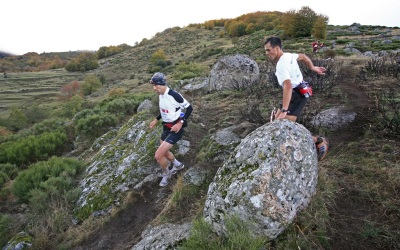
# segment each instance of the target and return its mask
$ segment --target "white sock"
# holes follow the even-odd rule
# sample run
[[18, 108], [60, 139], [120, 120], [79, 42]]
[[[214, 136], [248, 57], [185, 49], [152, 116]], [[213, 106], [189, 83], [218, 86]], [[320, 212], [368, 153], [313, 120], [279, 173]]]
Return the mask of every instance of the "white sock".
[[176, 166], [178, 166], [182, 163], [180, 162], [175, 158], [173, 163], [175, 167]]

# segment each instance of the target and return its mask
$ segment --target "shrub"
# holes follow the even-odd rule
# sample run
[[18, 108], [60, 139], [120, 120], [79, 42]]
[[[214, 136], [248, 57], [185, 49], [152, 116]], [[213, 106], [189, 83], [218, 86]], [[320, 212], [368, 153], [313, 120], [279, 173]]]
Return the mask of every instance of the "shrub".
[[377, 109], [379, 113], [378, 120], [377, 118], [378, 123], [377, 128], [381, 130], [386, 130], [391, 132], [395, 134], [400, 134], [400, 96], [396, 90], [398, 90], [394, 87], [391, 86], [386, 89], [383, 89], [375, 95], [375, 104]]
[[400, 65], [396, 60], [395, 56], [386, 56], [384, 57], [371, 57], [366, 63], [364, 67], [364, 68], [367, 72], [371, 74], [387, 76], [395, 78], [399, 78], [400, 76]]
[[326, 68], [325, 75], [322, 76], [317, 74], [311, 70], [304, 64], [300, 63], [300, 67], [303, 73], [304, 79], [312, 85], [313, 90], [320, 91], [324, 91], [326, 92], [343, 81], [344, 76], [341, 72], [341, 63], [337, 63], [336, 61], [329, 60], [313, 59], [313, 64], [317, 66], [321, 66]]
[[31, 130], [31, 134], [35, 135], [39, 135], [44, 133], [47, 132], [53, 132], [57, 130], [62, 131], [64, 131], [65, 130], [67, 126], [67, 122], [63, 119], [59, 118], [51, 118], [49, 119], [43, 120], [43, 121], [32, 126]]
[[47, 132], [37, 136], [31, 135], [25, 138], [22, 138], [16, 141], [11, 141], [5, 142], [0, 144], [0, 163], [7, 163], [20, 165], [24, 166], [24, 165], [42, 160], [46, 160], [48, 157], [59, 154], [63, 152], [67, 145], [67, 136], [65, 132], [61, 131], [57, 131], [53, 132]]
[[50, 113], [49, 109], [44, 107], [40, 107], [38, 104], [34, 104], [30, 106], [24, 111], [24, 113], [28, 123], [30, 124], [34, 124], [43, 120], [49, 117]]
[[18, 131], [23, 128], [27, 125], [27, 118], [23, 112], [18, 108], [17, 107], [13, 107], [12, 106], [11, 111], [7, 120], [7, 128], [10, 130], [15, 132]]
[[68, 99], [66, 100], [68, 100], [75, 95], [79, 93], [80, 87], [80, 83], [77, 81], [72, 81], [74, 82], [64, 85], [61, 89], [59, 98], [62, 100]]
[[83, 72], [94, 69], [98, 67], [97, 56], [97, 54], [88, 52], [87, 53], [83, 53], [78, 56], [78, 57], [71, 60], [64, 68], [68, 71], [74, 72], [79, 71]]
[[106, 113], [102, 113], [100, 114], [96, 114], [90, 115], [84, 118], [77, 120], [76, 125], [76, 130], [77, 134], [79, 134], [90, 137], [96, 137], [101, 135], [108, 131], [111, 127], [115, 126], [118, 124], [118, 120], [115, 115]]
[[27, 169], [20, 172], [17, 177], [12, 187], [12, 192], [23, 202], [27, 203], [32, 197], [32, 191], [36, 189], [44, 191], [46, 195], [50, 196], [56, 194], [61, 194], [69, 190], [74, 188], [75, 184], [73, 180], [83, 169], [84, 163], [73, 158], [63, 158], [53, 157], [46, 161], [38, 162], [32, 165]]
[[84, 82], [81, 86], [82, 93], [85, 95], [89, 95], [96, 91], [97, 90], [102, 86], [102, 84], [100, 80], [97, 76], [93, 75], [89, 75], [84, 78]]
[[118, 46], [103, 46], [102, 48], [101, 46], [97, 52], [97, 58], [99, 59], [111, 56], [112, 55], [120, 53], [124, 50], [122, 47]]

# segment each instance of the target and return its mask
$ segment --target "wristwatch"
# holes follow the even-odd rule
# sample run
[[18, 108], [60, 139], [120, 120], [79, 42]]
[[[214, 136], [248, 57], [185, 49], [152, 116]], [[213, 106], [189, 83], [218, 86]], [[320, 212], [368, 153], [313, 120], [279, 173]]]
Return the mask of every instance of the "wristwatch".
[[282, 114], [284, 112], [290, 113], [289, 112], [289, 110], [283, 109], [281, 109]]

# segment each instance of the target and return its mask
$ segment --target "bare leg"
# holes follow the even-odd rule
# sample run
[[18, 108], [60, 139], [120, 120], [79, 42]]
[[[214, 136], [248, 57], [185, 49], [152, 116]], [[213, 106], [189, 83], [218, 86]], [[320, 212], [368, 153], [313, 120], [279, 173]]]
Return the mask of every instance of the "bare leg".
[[[168, 152], [164, 155], [167, 160], [171, 162], [174, 162], [175, 157], [173, 156], [175, 155], [171, 154], [173, 153], [168, 150]], [[161, 141], [160, 139], [160, 146], [163, 142], [162, 139]]]
[[168, 151], [165, 156], [168, 161], [173, 162], [174, 162], [175, 158], [173, 154], [169, 151]]
[[155, 158], [156, 160], [163, 170], [164, 171], [166, 172], [168, 167], [168, 158], [166, 157], [171, 157], [170, 154], [174, 160], [173, 155], [169, 150], [172, 148], [173, 145], [167, 142], [163, 141], [162, 140], [161, 144], [155, 153]]

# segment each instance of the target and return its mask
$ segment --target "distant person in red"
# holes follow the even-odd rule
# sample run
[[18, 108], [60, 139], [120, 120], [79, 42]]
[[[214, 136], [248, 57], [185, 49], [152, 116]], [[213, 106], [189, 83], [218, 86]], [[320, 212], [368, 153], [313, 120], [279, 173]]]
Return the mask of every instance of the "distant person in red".
[[318, 51], [319, 41], [314, 41], [312, 44], [313, 53], [316, 54]]

